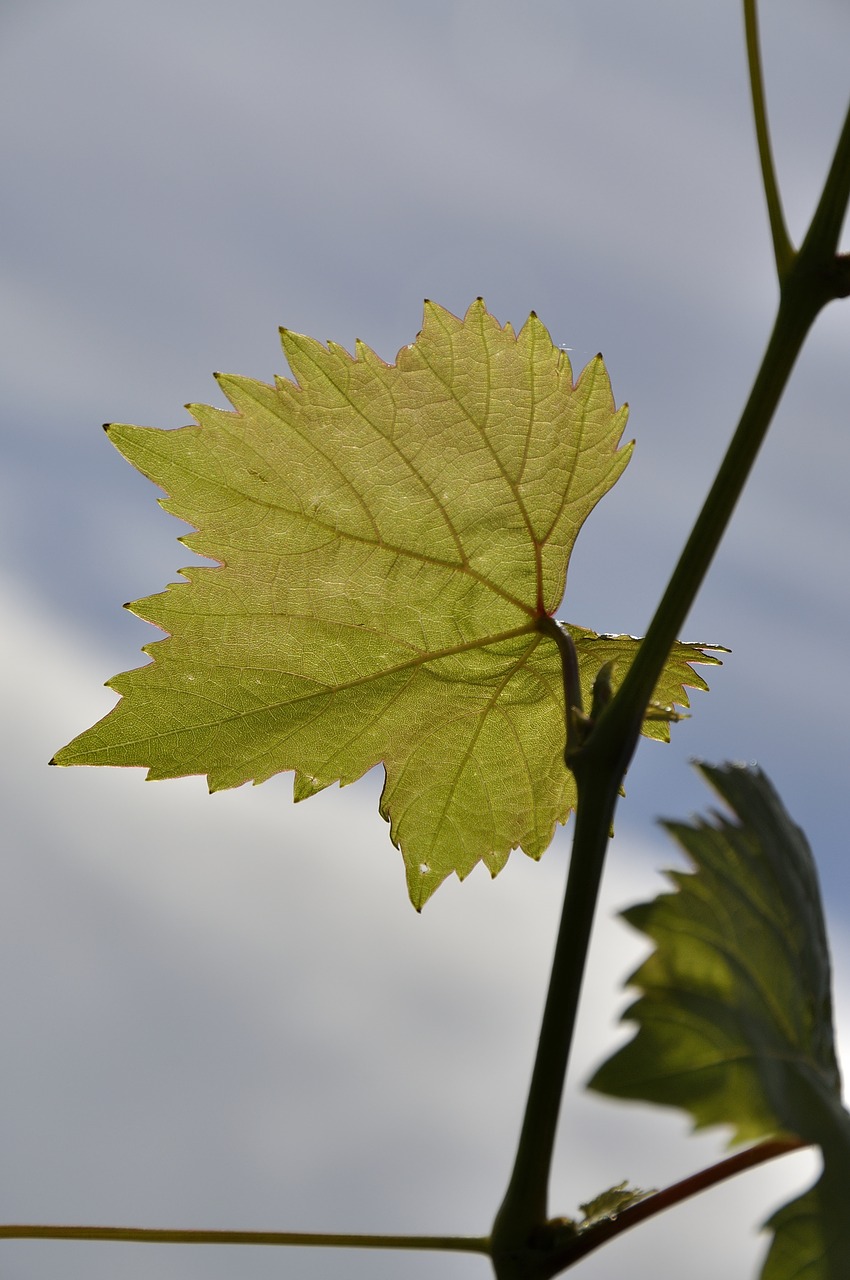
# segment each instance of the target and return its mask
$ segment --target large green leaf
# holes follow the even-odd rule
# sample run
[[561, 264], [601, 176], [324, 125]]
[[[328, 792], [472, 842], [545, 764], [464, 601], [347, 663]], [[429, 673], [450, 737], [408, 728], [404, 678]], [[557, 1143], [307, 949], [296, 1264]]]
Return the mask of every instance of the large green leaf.
[[[389, 367], [359, 342], [355, 356], [284, 330], [281, 341], [296, 382], [278, 379], [274, 387], [229, 375], [217, 379], [236, 412], [191, 405], [199, 425], [170, 431], [113, 424], [108, 436], [130, 462], [167, 492], [162, 506], [197, 529], [182, 541], [220, 566], [183, 569], [185, 581], [128, 607], [171, 635], [145, 649], [155, 661], [109, 682], [123, 698], [111, 714], [56, 755], [56, 764], [144, 765], [151, 779], [206, 772], [212, 790], [261, 781], [282, 770], [296, 770], [296, 800], [334, 783], [349, 783], [380, 762], [387, 771], [381, 809], [405, 858], [410, 896], [418, 907], [451, 871], [462, 877], [481, 859], [495, 875], [515, 846], [538, 858], [575, 803], [574, 780], [564, 764], [564, 701], [558, 648], [539, 628], [556, 610], [564, 593], [568, 560], [581, 523], [624, 470], [631, 448], [618, 448], [627, 410], [616, 410], [601, 356], [591, 361], [574, 386], [569, 361], [533, 314], [519, 334], [497, 324], [479, 299], [461, 320], [427, 303], [423, 332]], [[601, 664], [615, 660], [614, 684], [621, 679], [639, 643], [629, 637], [602, 637], [574, 628], [585, 697]], [[694, 646], [677, 645], [655, 695], [661, 705], [688, 704], [683, 685], [706, 687], [688, 663], [717, 661]], [[648, 718], [645, 731], [664, 737], [665, 713]]]
[[629, 980], [643, 994], [623, 1015], [638, 1025], [637, 1035], [596, 1072], [589, 1087], [609, 1095], [681, 1107], [691, 1114], [697, 1127], [716, 1124], [731, 1125], [736, 1142], [782, 1134], [822, 1145], [825, 1169], [816, 1186], [770, 1219], [775, 1234], [761, 1280], [845, 1280], [850, 1274], [850, 1228], [845, 1205], [850, 1176], [850, 1116], [841, 1106], [840, 1079], [833, 1041], [829, 955], [815, 867], [805, 837], [789, 817], [768, 780], [758, 769], [735, 765], [712, 767], [701, 763], [700, 770], [734, 814], [692, 824], [664, 823], [697, 869], [694, 873], [669, 872], [676, 891], [624, 912], [625, 919], [654, 942], [656, 949]]

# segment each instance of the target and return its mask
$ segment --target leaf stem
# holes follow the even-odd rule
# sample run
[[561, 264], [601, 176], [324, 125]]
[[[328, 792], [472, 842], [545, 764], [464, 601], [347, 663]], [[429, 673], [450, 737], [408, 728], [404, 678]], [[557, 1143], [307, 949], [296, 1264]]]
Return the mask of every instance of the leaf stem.
[[787, 230], [773, 160], [766, 109], [758, 29], [757, 0], [743, 0], [749, 77], [760, 164], [772, 238], [776, 268], [780, 282], [784, 279], [793, 262], [795, 252]]
[[153, 1228], [15, 1224], [1, 1224], [0, 1239], [50, 1239], [172, 1244], [210, 1244], [318, 1247], [445, 1251], [490, 1254], [490, 1237], [439, 1236], [248, 1231], [161, 1229]]
[[564, 698], [565, 726], [565, 758], [569, 758], [574, 751], [578, 750], [581, 736], [578, 731], [579, 721], [583, 715], [583, 702], [575, 644], [567, 629], [560, 624], [554, 617], [544, 613], [537, 618], [537, 630], [542, 634], [547, 635], [555, 641], [560, 653]]

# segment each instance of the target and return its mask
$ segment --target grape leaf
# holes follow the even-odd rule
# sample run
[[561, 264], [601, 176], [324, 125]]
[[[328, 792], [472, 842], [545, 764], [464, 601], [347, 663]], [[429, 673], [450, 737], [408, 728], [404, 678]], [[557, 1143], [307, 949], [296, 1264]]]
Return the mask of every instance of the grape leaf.
[[569, 1247], [582, 1235], [604, 1223], [612, 1222], [625, 1210], [649, 1197], [653, 1192], [630, 1186], [625, 1180], [597, 1194], [579, 1207], [583, 1216], [578, 1220], [568, 1217], [549, 1218], [546, 1223], [548, 1252], [556, 1254]]
[[617, 1215], [633, 1205], [643, 1200], [653, 1193], [639, 1188], [633, 1188], [624, 1180], [593, 1197], [589, 1202], [583, 1203], [579, 1206], [583, 1214], [583, 1219], [578, 1225], [578, 1230], [585, 1230]]
[[[625, 468], [632, 447], [618, 448], [628, 409], [616, 410], [601, 356], [589, 363], [574, 386], [569, 361], [533, 313], [518, 335], [494, 321], [479, 299], [461, 320], [428, 303], [421, 335], [388, 366], [360, 342], [354, 355], [285, 330], [281, 341], [295, 380], [278, 379], [273, 387], [243, 377], [217, 377], [235, 412], [190, 405], [198, 424], [171, 431], [111, 424], [108, 436], [127, 459], [168, 493], [160, 505], [197, 529], [181, 541], [219, 565], [180, 570], [186, 580], [126, 607], [171, 635], [145, 649], [154, 662], [108, 682], [123, 698], [110, 714], [55, 755], [55, 764], [144, 765], [151, 780], [204, 772], [213, 791], [294, 769], [296, 801], [337, 781], [346, 785], [380, 762], [387, 776], [380, 808], [405, 859], [410, 897], [418, 908], [449, 873], [465, 876], [481, 860], [494, 875], [516, 846], [537, 859], [576, 803], [573, 779], [564, 764], [564, 700], [558, 648], [539, 628], [555, 612], [564, 593], [568, 560], [580, 526]], [[616, 685], [632, 660], [638, 641], [573, 628], [585, 698], [602, 663], [614, 659]], [[654, 694], [661, 706], [688, 705], [683, 686], [706, 687], [689, 663], [718, 661], [698, 646], [678, 644]], [[665, 712], [648, 717], [645, 733], [664, 737]]]
[[845, 1207], [850, 1174], [850, 1115], [841, 1105], [841, 1085], [833, 1038], [830, 963], [816, 870], [805, 836], [791, 820], [767, 778], [756, 767], [698, 765], [699, 769], [738, 821], [720, 814], [694, 824], [664, 823], [696, 868], [694, 873], [668, 872], [676, 891], [626, 911], [623, 918], [654, 941], [656, 949], [628, 981], [643, 993], [622, 1017], [638, 1024], [636, 1036], [596, 1071], [588, 1087], [608, 1095], [680, 1107], [690, 1112], [697, 1128], [714, 1124], [732, 1125], [734, 1142], [787, 1135], [822, 1146], [825, 1170], [812, 1189], [777, 1212], [768, 1223], [775, 1233], [761, 1280], [838, 1280], [850, 1275], [850, 1230]]

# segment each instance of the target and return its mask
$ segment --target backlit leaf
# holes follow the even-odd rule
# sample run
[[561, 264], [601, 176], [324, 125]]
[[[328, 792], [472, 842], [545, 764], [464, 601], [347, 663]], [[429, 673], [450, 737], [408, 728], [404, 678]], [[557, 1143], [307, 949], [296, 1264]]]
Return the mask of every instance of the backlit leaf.
[[631, 1187], [626, 1180], [600, 1193], [587, 1202], [580, 1205], [584, 1218], [578, 1225], [580, 1230], [586, 1230], [621, 1213], [626, 1209], [643, 1200], [652, 1193], [639, 1188]]
[[[380, 808], [405, 859], [410, 896], [417, 908], [452, 871], [463, 877], [481, 860], [495, 874], [516, 846], [538, 858], [575, 803], [574, 783], [564, 764], [564, 700], [558, 648], [538, 627], [562, 602], [571, 547], [585, 518], [623, 471], [631, 448], [618, 448], [627, 410], [616, 410], [601, 356], [590, 362], [574, 386], [569, 361], [533, 314], [518, 334], [494, 321], [479, 299], [461, 320], [428, 303], [422, 333], [389, 366], [359, 342], [355, 356], [285, 330], [281, 341], [295, 380], [278, 379], [274, 387], [244, 378], [218, 377], [234, 411], [192, 405], [198, 425], [170, 431], [113, 424], [108, 436], [130, 462], [167, 492], [162, 506], [197, 529], [182, 541], [219, 565], [182, 570], [185, 581], [128, 607], [170, 635], [145, 649], [154, 661], [109, 682], [122, 699], [112, 713], [57, 754], [56, 764], [143, 765], [154, 779], [200, 773], [216, 791], [293, 769], [296, 800], [334, 783], [350, 783], [381, 762], [387, 774]], [[620, 681], [639, 642], [573, 628], [586, 699], [600, 665], [613, 658]], [[659, 706], [688, 705], [683, 686], [706, 687], [688, 664], [717, 661], [696, 646], [677, 645], [655, 693]], [[650, 712], [644, 732], [664, 738], [668, 725], [663, 710]]]

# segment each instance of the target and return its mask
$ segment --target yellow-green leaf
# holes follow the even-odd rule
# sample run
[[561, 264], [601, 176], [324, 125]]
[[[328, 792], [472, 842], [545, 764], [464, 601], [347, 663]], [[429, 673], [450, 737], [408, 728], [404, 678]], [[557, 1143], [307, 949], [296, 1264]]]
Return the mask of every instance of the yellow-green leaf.
[[[274, 386], [227, 375], [218, 380], [235, 411], [192, 405], [198, 425], [170, 431], [114, 424], [108, 436], [130, 462], [167, 492], [162, 506], [197, 529], [182, 541], [219, 565], [182, 570], [185, 581], [129, 607], [170, 635], [145, 649], [154, 661], [109, 682], [122, 699], [112, 713], [57, 754], [56, 764], [143, 765], [151, 779], [205, 773], [213, 790], [262, 781], [283, 770], [294, 770], [296, 800], [334, 783], [350, 783], [380, 762], [387, 774], [381, 809], [405, 858], [410, 896], [418, 907], [452, 871], [463, 877], [481, 860], [495, 874], [516, 846], [538, 858], [575, 802], [573, 779], [564, 764], [564, 706], [558, 646], [537, 628], [561, 604], [571, 550], [582, 523], [627, 464], [630, 448], [619, 448], [627, 410], [616, 410], [601, 356], [590, 362], [574, 385], [569, 361], [533, 314], [518, 334], [496, 322], [479, 299], [461, 320], [428, 303], [422, 333], [389, 366], [359, 342], [355, 356], [285, 330], [281, 341], [295, 380], [278, 379]], [[601, 663], [613, 657], [621, 680], [638, 642], [599, 636], [574, 628], [586, 698]], [[705, 687], [688, 663], [714, 661], [697, 647], [679, 645], [656, 691], [660, 704], [686, 703], [683, 684]], [[663, 737], [667, 722], [651, 714], [646, 732]]]

